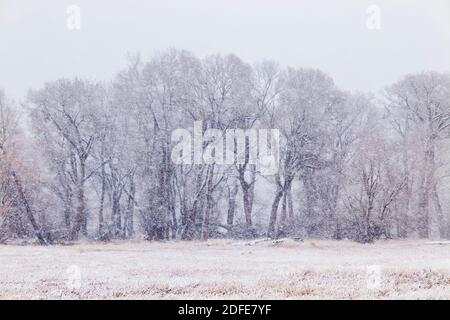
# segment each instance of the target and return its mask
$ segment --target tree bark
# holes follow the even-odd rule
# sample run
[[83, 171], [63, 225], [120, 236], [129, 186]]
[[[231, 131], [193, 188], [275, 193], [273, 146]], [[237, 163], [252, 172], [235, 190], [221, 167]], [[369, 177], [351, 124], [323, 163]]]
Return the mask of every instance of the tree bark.
[[33, 229], [33, 231], [36, 237], [41, 245], [46, 245], [48, 244], [46, 240], [42, 234], [38, 225], [33, 215], [33, 213], [29, 204], [29, 202], [26, 196], [21, 183], [14, 170], [11, 170], [11, 175], [12, 175], [20, 198], [23, 205], [25, 209], [25, 212], [30, 223]]
[[227, 220], [227, 224], [231, 226], [234, 222], [234, 218], [236, 205], [236, 197], [238, 189], [238, 185], [234, 184], [229, 191], [228, 200], [228, 205]]
[[[184, 240], [190, 240], [194, 237], [194, 232], [193, 228], [195, 227], [197, 216], [199, 210], [200, 202], [202, 199], [202, 192], [205, 185], [202, 183], [203, 169], [197, 174], [197, 187], [196, 185], [197, 192], [191, 208], [188, 213], [186, 223], [183, 229], [181, 238]], [[209, 178], [209, 167], [207, 168], [205, 180]]]
[[78, 184], [77, 189], [77, 209], [74, 224], [71, 235], [71, 240], [76, 240], [79, 238], [79, 234], [83, 225], [83, 221], [85, 220], [85, 190], [84, 186], [85, 182], [85, 163], [81, 160], [80, 167], [80, 171]]
[[112, 214], [114, 230], [113, 231], [115, 237], [119, 237], [121, 235], [122, 225], [121, 217], [120, 198], [121, 198], [117, 191], [113, 191], [112, 198]]
[[434, 173], [434, 146], [430, 143], [425, 153], [424, 162], [424, 168], [422, 174], [419, 193], [420, 197], [418, 208], [418, 219], [417, 223], [418, 229], [418, 233], [420, 238], [429, 238], [429, 201], [432, 190], [431, 190], [433, 181]]
[[106, 190], [105, 171], [104, 164], [102, 165], [101, 176], [102, 181], [101, 186], [101, 191], [99, 208], [98, 221], [99, 225], [98, 226], [98, 232], [99, 236], [102, 236], [104, 232], [104, 213], [103, 215], [104, 209], [104, 201]]
[[130, 192], [128, 198], [128, 202], [126, 218], [126, 222], [124, 223], [125, 233], [124, 237], [128, 238], [132, 237], [134, 234], [134, 214], [135, 198], [134, 200], [135, 194], [135, 184], [133, 180], [132, 180], [130, 184]]
[[267, 235], [267, 237], [271, 238], [275, 238], [276, 237], [275, 230], [277, 217], [277, 213], [280, 200], [283, 195], [283, 191], [281, 187], [278, 187], [274, 200], [272, 204], [271, 212], [269, 221], [269, 225]]
[[251, 173], [251, 180], [249, 184], [245, 179], [245, 171], [248, 165], [244, 165], [239, 171], [239, 179], [241, 186], [243, 198], [243, 203], [245, 219], [247, 228], [250, 228], [252, 225], [252, 213], [254, 194], [254, 187], [256, 175], [254, 168], [251, 168], [252, 172]]
[[436, 185], [434, 185], [432, 193], [433, 193], [433, 200], [434, 204], [437, 214], [438, 220], [439, 234], [442, 239], [448, 238], [449, 234], [448, 233], [448, 218], [444, 215], [438, 194]]
[[202, 226], [202, 240], [207, 241], [209, 236], [209, 228], [210, 216], [212, 212], [213, 208], [213, 194], [212, 196], [213, 190], [213, 164], [211, 170], [209, 177], [208, 178], [207, 188], [206, 201], [206, 207], [204, 212], [204, 216]]
[[294, 217], [294, 212], [292, 196], [292, 185], [290, 185], [288, 190], [287, 193], [288, 212], [289, 219], [292, 220]]

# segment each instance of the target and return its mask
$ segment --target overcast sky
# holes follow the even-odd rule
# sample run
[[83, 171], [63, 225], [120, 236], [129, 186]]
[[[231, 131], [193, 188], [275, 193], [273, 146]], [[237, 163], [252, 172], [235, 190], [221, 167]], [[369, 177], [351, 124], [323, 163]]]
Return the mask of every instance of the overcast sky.
[[[319, 68], [331, 75], [342, 89], [376, 91], [405, 74], [425, 70], [450, 71], [450, 0], [347, 0], [343, 1], [329, 0], [288, 1], [290, 0], [167, 0], [152, 1], [132, 0], [38, 0], [0, 0], [0, 88], [4, 88], [9, 96], [19, 100], [31, 88], [38, 88], [46, 81], [74, 75], [107, 81], [126, 64], [125, 53], [139, 51], [143, 57], [149, 57], [153, 52], [171, 47], [187, 49], [200, 56], [216, 53], [234, 53], [249, 63], [266, 58], [277, 60], [284, 66]], [[67, 7], [73, 3], [81, 8], [81, 30], [71, 30], [66, 27]], [[377, 5], [381, 10], [381, 28], [377, 30], [369, 29], [366, 24], [369, 15], [365, 11], [369, 5]]]

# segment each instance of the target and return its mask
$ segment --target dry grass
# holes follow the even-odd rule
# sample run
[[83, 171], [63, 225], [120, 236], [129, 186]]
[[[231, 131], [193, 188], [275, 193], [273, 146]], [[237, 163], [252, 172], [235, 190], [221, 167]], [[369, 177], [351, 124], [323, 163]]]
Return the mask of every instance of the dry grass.
[[[177, 242], [155, 243], [133, 241], [104, 244], [81, 244], [70, 246], [39, 247], [35, 246], [0, 246], [0, 299], [176, 299], [185, 298], [218, 299], [242, 298], [267, 299], [387, 299], [450, 299], [450, 246], [414, 241], [390, 241], [367, 245], [344, 241], [299, 241], [283, 239], [278, 241], [246, 241], [213, 240], [206, 242]], [[372, 266], [380, 271], [373, 276], [369, 271]], [[79, 276], [72, 270], [79, 271]]]

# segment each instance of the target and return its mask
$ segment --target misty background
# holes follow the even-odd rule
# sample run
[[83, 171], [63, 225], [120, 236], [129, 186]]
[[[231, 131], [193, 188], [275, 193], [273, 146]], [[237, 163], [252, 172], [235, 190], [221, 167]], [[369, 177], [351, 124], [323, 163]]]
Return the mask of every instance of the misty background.
[[[332, 76], [340, 87], [347, 90], [378, 91], [386, 84], [394, 82], [406, 74], [425, 70], [450, 71], [450, 2], [443, 0], [419, 1], [365, 1], [355, 0], [345, 1], [321, 0], [317, 1], [263, 0], [215, 0], [124, 1], [110, 0], [83, 1], [29, 0], [0, 0], [0, 85], [11, 98], [22, 99], [30, 88], [38, 89], [47, 81], [63, 77], [79, 76], [94, 80], [108, 80], [126, 64], [126, 53], [140, 52], [144, 58], [169, 47], [183, 48], [201, 56], [216, 53], [235, 53], [245, 61], [252, 63], [264, 59], [273, 59], [285, 66], [318, 68]], [[66, 11], [69, 5], [78, 5], [81, 10], [81, 30], [69, 30], [66, 25], [68, 15]], [[365, 25], [368, 18], [366, 10], [371, 4], [381, 8], [381, 29], [372, 31]]]

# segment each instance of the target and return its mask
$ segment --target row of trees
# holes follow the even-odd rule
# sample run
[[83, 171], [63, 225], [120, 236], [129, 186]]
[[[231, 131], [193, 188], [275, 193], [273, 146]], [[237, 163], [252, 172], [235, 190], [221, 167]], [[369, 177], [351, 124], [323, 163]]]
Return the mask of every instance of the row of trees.
[[[350, 238], [364, 243], [382, 237], [450, 237], [449, 199], [445, 198], [449, 161], [446, 157], [450, 128], [450, 75], [428, 72], [407, 76], [384, 90], [378, 97], [339, 90], [329, 76], [318, 70], [308, 69], [280, 68], [275, 62], [267, 61], [251, 66], [233, 55], [215, 55], [200, 59], [188, 52], [170, 49], [144, 62], [137, 56], [129, 58], [130, 64], [108, 84], [78, 79], [62, 79], [47, 83], [41, 90], [31, 90], [21, 110], [2, 93], [0, 97], [0, 241], [13, 237], [35, 236], [42, 244], [82, 238], [108, 240], [143, 236], [150, 240], [175, 239], [207, 239], [211, 237], [246, 238], [264, 236], [316, 237], [337, 239]], [[277, 128], [281, 136], [277, 175], [262, 176], [258, 166], [249, 161], [251, 150], [250, 139], [246, 140], [245, 162], [228, 165], [210, 163], [176, 165], [172, 160], [172, 132], [180, 127], [193, 131], [194, 121], [202, 121], [202, 131], [217, 129], [223, 132], [228, 129]], [[203, 141], [201, 148], [206, 149], [212, 141]]]

